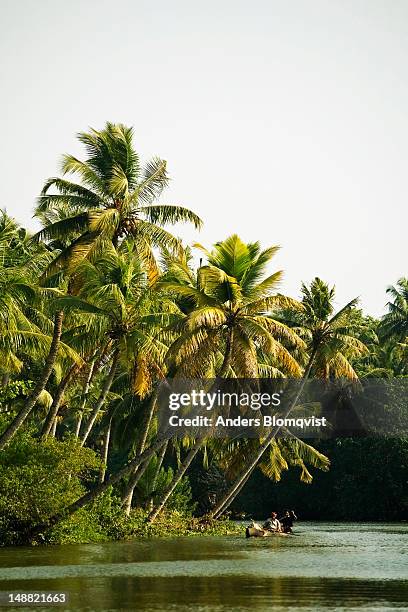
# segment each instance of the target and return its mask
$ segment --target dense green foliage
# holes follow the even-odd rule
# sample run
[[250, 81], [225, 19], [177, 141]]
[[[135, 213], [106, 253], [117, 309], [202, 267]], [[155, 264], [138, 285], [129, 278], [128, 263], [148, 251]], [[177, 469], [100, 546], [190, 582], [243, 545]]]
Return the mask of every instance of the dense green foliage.
[[[204, 258], [196, 269], [190, 250], [166, 228], [181, 221], [200, 226], [202, 221], [187, 208], [162, 204], [159, 200], [169, 180], [166, 162], [157, 158], [143, 166], [133, 146], [131, 128], [108, 123], [104, 129], [78, 135], [85, 148], [85, 160], [64, 156], [61, 176], [48, 179], [40, 195], [35, 213], [43, 228], [33, 237], [4, 212], [0, 217], [0, 533], [2, 545], [30, 542], [79, 542], [164, 534], [227, 533], [237, 529], [227, 521], [214, 521], [231, 507], [235, 512], [268, 513], [271, 506], [295, 506], [306, 517], [354, 519], [399, 519], [406, 513], [406, 439], [303, 441], [291, 436], [277, 438], [274, 430], [261, 439], [231, 441], [207, 438], [160, 440], [157, 433], [157, 386], [165, 377], [244, 378], [298, 378], [303, 383], [312, 376], [327, 380], [370, 377], [393, 378], [407, 375], [408, 289], [405, 278], [389, 289], [388, 313], [379, 322], [362, 314], [355, 299], [335, 312], [335, 289], [317, 278], [301, 287], [299, 300], [276, 291], [283, 272], [270, 270], [277, 247], [262, 249], [260, 243], [244, 243], [235, 233], [208, 250], [197, 244]], [[384, 497], [374, 504], [380, 488]]]
[[286, 473], [280, 482], [273, 485], [260, 473], [255, 473], [240, 497], [236, 499], [233, 509], [237, 514], [244, 512], [255, 518], [261, 518], [268, 515], [274, 509], [281, 511], [287, 508], [295, 508], [300, 520], [381, 521], [408, 520], [408, 490], [407, 486], [408, 444], [407, 439], [347, 438], [322, 442], [314, 441], [315, 445], [331, 459], [331, 469], [327, 472], [316, 472], [313, 485], [308, 487], [299, 482], [294, 472]]
[[0, 460], [0, 518], [1, 530], [5, 543], [17, 543], [24, 534], [25, 530], [35, 523], [44, 521], [47, 517], [59, 511], [85, 491], [84, 483], [92, 479], [101, 462], [94, 452], [87, 448], [80, 448], [74, 439], [61, 441], [50, 438], [40, 442], [34, 438], [31, 432], [26, 431], [18, 434], [2, 452]]

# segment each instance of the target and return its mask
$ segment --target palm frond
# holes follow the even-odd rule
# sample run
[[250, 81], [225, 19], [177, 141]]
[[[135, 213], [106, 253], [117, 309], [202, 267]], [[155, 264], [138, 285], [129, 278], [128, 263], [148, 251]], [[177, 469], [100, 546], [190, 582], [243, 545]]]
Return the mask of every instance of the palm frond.
[[145, 165], [142, 175], [141, 180], [130, 199], [135, 202], [140, 202], [143, 204], [150, 204], [160, 196], [163, 191], [167, 186], [169, 182], [169, 178], [167, 172], [167, 162], [157, 157], [155, 157]]
[[200, 229], [202, 226], [202, 220], [195, 213], [188, 209], [181, 206], [171, 205], [150, 205], [148, 206], [144, 206], [141, 211], [148, 221], [154, 224], [158, 223], [163, 225], [180, 223], [181, 222], [188, 222], [193, 224], [196, 229]]

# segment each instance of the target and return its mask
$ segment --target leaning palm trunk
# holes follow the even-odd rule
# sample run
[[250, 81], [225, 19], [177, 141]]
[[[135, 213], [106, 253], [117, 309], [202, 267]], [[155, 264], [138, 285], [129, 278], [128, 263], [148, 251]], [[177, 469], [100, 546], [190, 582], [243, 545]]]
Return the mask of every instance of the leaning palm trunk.
[[[259, 448], [256, 453], [249, 461], [243, 471], [234, 482], [229, 490], [211, 512], [209, 516], [216, 517], [221, 516], [234, 500], [243, 487], [245, 483], [256, 467], [260, 459], [282, 427], [278, 426], [273, 428]], [[316, 348], [312, 353], [302, 378], [299, 388], [284, 414], [285, 419], [296, 405], [303, 391], [305, 385], [310, 373], [316, 353]]]
[[152, 496], [149, 503], [149, 510], [152, 511], [154, 506], [153, 501], [153, 496], [157, 482], [161, 469], [167, 449], [168, 445], [168, 439], [163, 446], [158, 457], [158, 459], [155, 471], [152, 482], [151, 487]]
[[50, 433], [51, 437], [54, 437], [55, 439], [56, 434], [56, 430], [58, 422], [58, 420], [56, 417], [53, 422], [51, 431]]
[[72, 379], [73, 376], [78, 372], [79, 368], [78, 364], [74, 364], [69, 370], [65, 377], [61, 381], [53, 398], [53, 401], [44, 423], [41, 433], [42, 436], [49, 436], [52, 430], [54, 422], [57, 416], [59, 408], [63, 399], [66, 388]]
[[138, 453], [140, 454], [144, 451], [146, 444], [148, 435], [153, 418], [157, 402], [157, 394], [155, 391], [150, 403], [148, 412], [145, 419], [144, 424], [143, 432], [139, 444]]
[[230, 505], [239, 494], [242, 490], [249, 479], [252, 473], [253, 472], [249, 472], [245, 478], [241, 480], [240, 484], [236, 491], [231, 499], [226, 500], [225, 504], [221, 507], [217, 513], [218, 514], [212, 514], [212, 515], [215, 519], [219, 518]]
[[164, 507], [170, 497], [179, 483], [193, 460], [199, 451], [204, 442], [201, 438], [192, 448], [187, 455], [185, 459], [181, 464], [179, 468], [176, 472], [171, 483], [165, 491], [161, 499], [157, 505], [150, 513], [148, 518], [149, 522], [153, 522], [157, 517]]
[[74, 434], [77, 439], [79, 438], [80, 431], [82, 424], [83, 417], [82, 413], [79, 413], [78, 415]]
[[141, 477], [140, 472], [141, 470], [139, 466], [131, 475], [128, 482], [122, 497], [122, 504], [123, 510], [126, 516], [130, 515], [133, 499], [134, 490]]
[[79, 409], [78, 414], [75, 433], [75, 437], [78, 438], [80, 433], [84, 411], [88, 397], [92, 379], [95, 373], [96, 367], [96, 363], [97, 362], [93, 361], [89, 370], [88, 374], [83, 391], [81, 405]]
[[0, 437], [0, 450], [2, 450], [24, 422], [33, 409], [40, 395], [46, 386], [57, 358], [62, 330], [62, 326], [64, 315], [63, 311], [59, 311], [55, 314], [54, 323], [53, 334], [50, 347], [43, 371], [32, 392], [29, 396], [24, 406], [7, 429]]
[[100, 470], [99, 478], [99, 482], [102, 483], [105, 481], [106, 472], [109, 453], [109, 448], [111, 432], [112, 422], [112, 417], [109, 421], [103, 440], [102, 449], [102, 460], [103, 464]]
[[[131, 476], [128, 483], [122, 498], [122, 503], [125, 514], [129, 517], [133, 499], [134, 490], [141, 476], [138, 475], [139, 468], [136, 468], [135, 472]], [[139, 443], [139, 447], [136, 454], [140, 455], [143, 452], [145, 448], [149, 430], [153, 419], [157, 397], [155, 392], [150, 403], [149, 410], [146, 416], [142, 435]]]
[[143, 454], [136, 457], [121, 469], [105, 478], [104, 482], [97, 485], [90, 491], [85, 494], [62, 511], [48, 518], [47, 521], [35, 526], [26, 532], [27, 541], [33, 538], [37, 535], [49, 529], [62, 520], [68, 518], [81, 508], [92, 502], [97, 498], [108, 490], [112, 486], [116, 484], [126, 477], [137, 467], [146, 462], [148, 463], [151, 458], [162, 446], [166, 442], [162, 439], [157, 439], [155, 443], [149, 448], [145, 450]]
[[101, 393], [94, 409], [88, 421], [85, 426], [85, 430], [82, 437], [81, 442], [81, 446], [84, 445], [91, 431], [97, 417], [101, 409], [104, 404], [113, 382], [119, 359], [120, 353], [119, 347], [114, 352], [110, 369], [107, 377], [105, 380]]
[[131, 487], [132, 487], [130, 500], [129, 502], [127, 497], [125, 500], [123, 506], [126, 516], [130, 515], [131, 508], [133, 497], [133, 493], [135, 488], [147, 469], [150, 463], [151, 457], [149, 457], [143, 464], [139, 464], [135, 469], [131, 475], [130, 479]]

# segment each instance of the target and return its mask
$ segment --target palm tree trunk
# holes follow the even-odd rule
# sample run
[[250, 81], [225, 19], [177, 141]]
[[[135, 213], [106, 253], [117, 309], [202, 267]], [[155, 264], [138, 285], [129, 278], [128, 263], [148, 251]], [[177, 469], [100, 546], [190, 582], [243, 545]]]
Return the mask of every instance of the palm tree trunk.
[[157, 517], [164, 507], [166, 503], [172, 494], [196, 455], [199, 451], [205, 440], [200, 439], [191, 449], [175, 474], [172, 481], [168, 487], [163, 494], [163, 495], [157, 506], [151, 511], [148, 518], [149, 522], [153, 522]]
[[116, 348], [114, 352], [111, 365], [108, 376], [105, 380], [101, 393], [94, 409], [86, 425], [81, 441], [81, 446], [84, 445], [91, 431], [97, 417], [104, 403], [109, 392], [114, 379], [115, 374], [119, 359], [120, 353], [120, 349]]
[[255, 457], [252, 457], [238, 477], [221, 500], [209, 514], [211, 517], [218, 518], [224, 513], [242, 489], [252, 473], [264, 451], [268, 448], [272, 439], [265, 441]]
[[149, 448], [145, 450], [142, 454], [136, 457], [125, 466], [115, 473], [108, 476], [103, 483], [100, 483], [62, 511], [52, 516], [46, 521], [32, 528], [26, 533], [27, 541], [40, 533], [47, 530], [62, 520], [68, 518], [81, 508], [92, 502], [98, 497], [104, 493], [112, 486], [116, 484], [126, 477], [144, 462], [148, 462], [153, 455], [161, 448], [166, 441], [162, 439], [157, 439], [155, 443]]
[[80, 431], [82, 423], [83, 418], [83, 414], [86, 404], [93, 376], [94, 376], [96, 368], [96, 362], [94, 359], [91, 364], [85, 384], [82, 396], [82, 400], [81, 405], [78, 412], [78, 416], [76, 426], [75, 437], [79, 438]]
[[231, 365], [232, 355], [233, 329], [229, 328], [227, 333], [226, 344], [223, 362], [220, 371], [218, 375], [221, 378], [225, 378], [229, 371]]
[[79, 438], [79, 435], [82, 423], [83, 415], [82, 413], [78, 413], [78, 415], [76, 425], [75, 434], [74, 434], [77, 439]]
[[[281, 426], [276, 426], [271, 431], [259, 448], [255, 455], [251, 459], [239, 476], [234, 482], [229, 490], [210, 513], [212, 517], [221, 516], [232, 502], [256, 467], [260, 459], [280, 430]], [[299, 388], [290, 404], [282, 418], [286, 418], [295, 406], [300, 397], [310, 373], [313, 364], [317, 349], [313, 349], [307, 366], [304, 373]]]
[[157, 402], [157, 394], [155, 391], [149, 405], [149, 409], [146, 415], [144, 422], [143, 432], [139, 444], [138, 453], [140, 454], [144, 451], [146, 444], [148, 435], [153, 418]]
[[134, 490], [145, 472], [150, 462], [151, 457], [142, 464], [135, 468], [135, 469], [131, 475], [128, 485], [128, 489], [131, 491], [131, 495], [129, 495], [123, 498], [123, 507], [125, 515], [129, 517], [131, 510]]
[[99, 349], [96, 350], [93, 356], [94, 366], [94, 371], [92, 375], [93, 376], [97, 371], [101, 369], [102, 365], [104, 361], [107, 354], [108, 356], [111, 351], [113, 346], [112, 341], [108, 341], [102, 348], [100, 352], [99, 357], [98, 355]]
[[74, 364], [69, 370], [65, 376], [60, 383], [54, 396], [52, 404], [46, 418], [40, 435], [45, 437], [49, 435], [52, 429], [54, 421], [58, 413], [59, 408], [65, 392], [66, 388], [74, 375], [80, 370], [78, 364]]
[[112, 423], [112, 419], [110, 419], [105, 434], [103, 441], [102, 456], [103, 465], [100, 470], [99, 481], [101, 483], [103, 483], [105, 479], [108, 459], [109, 453], [109, 448], [111, 432]]
[[251, 473], [248, 473], [246, 477], [242, 479], [237, 489], [231, 499], [228, 500], [217, 513], [216, 515], [213, 515], [216, 519], [220, 517], [223, 513], [231, 504], [234, 500], [237, 497], [244, 487], [246, 483], [249, 479]]
[[136, 468], [133, 474], [131, 474], [128, 482], [124, 492], [122, 496], [122, 504], [123, 510], [126, 516], [130, 515], [133, 499], [134, 490], [140, 478], [139, 476], [140, 468]]
[[52, 435], [50, 436], [55, 438], [56, 434], [56, 429], [58, 421], [58, 420], [59, 419], [55, 418], [52, 424], [52, 428], [50, 434]]
[[0, 450], [2, 450], [21, 426], [34, 407], [41, 393], [45, 388], [53, 369], [55, 362], [57, 358], [59, 345], [62, 332], [62, 327], [64, 315], [63, 311], [58, 311], [55, 315], [53, 333], [52, 339], [48, 355], [45, 362], [44, 368], [40, 377], [35, 386], [33, 391], [29, 396], [24, 406], [7, 429], [0, 437]]
[[137, 467], [134, 472], [130, 476], [127, 486], [124, 493], [122, 497], [122, 505], [124, 513], [128, 517], [130, 514], [133, 500], [134, 490], [137, 484], [144, 473], [149, 463], [147, 462], [141, 466]]
[[[163, 446], [158, 457], [158, 464], [157, 462], [155, 473], [152, 482], [151, 489], [151, 493], [154, 493], [157, 482], [160, 472], [164, 459], [167, 450], [168, 444], [168, 439]], [[154, 506], [153, 501], [153, 495], [150, 500], [149, 507], [150, 512], [152, 511]]]
[[[133, 493], [136, 485], [140, 478], [137, 474], [138, 468], [136, 468], [135, 473], [130, 478], [126, 488], [122, 497], [122, 503], [126, 516], [129, 516], [133, 499]], [[146, 443], [148, 434], [156, 406], [157, 396], [155, 392], [150, 403], [149, 410], [145, 418], [143, 431], [137, 452], [140, 455], [144, 450]]]

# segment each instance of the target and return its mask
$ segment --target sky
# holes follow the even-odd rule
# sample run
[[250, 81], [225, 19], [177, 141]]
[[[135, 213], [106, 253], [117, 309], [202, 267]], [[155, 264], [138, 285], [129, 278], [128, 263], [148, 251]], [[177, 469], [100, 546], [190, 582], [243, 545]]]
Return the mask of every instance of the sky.
[[301, 283], [317, 276], [336, 286], [338, 306], [359, 295], [364, 311], [377, 317], [385, 311], [386, 287], [407, 274], [408, 180], [408, 3], [404, 0], [192, 0], [18, 0], [0, 0], [0, 206], [31, 230], [39, 227], [32, 217], [35, 199], [47, 177], [57, 175], [62, 153], [84, 156], [75, 135], [91, 126], [100, 130], [108, 120], [134, 126], [136, 151], [146, 160], [155, 154], [167, 160], [172, 182], [161, 201], [190, 207], [205, 220], [200, 234], [185, 225], [174, 229], [188, 244], [198, 241], [208, 247], [235, 232], [248, 242], [259, 240], [263, 247], [281, 245], [272, 268], [285, 270], [281, 291], [297, 298]]

